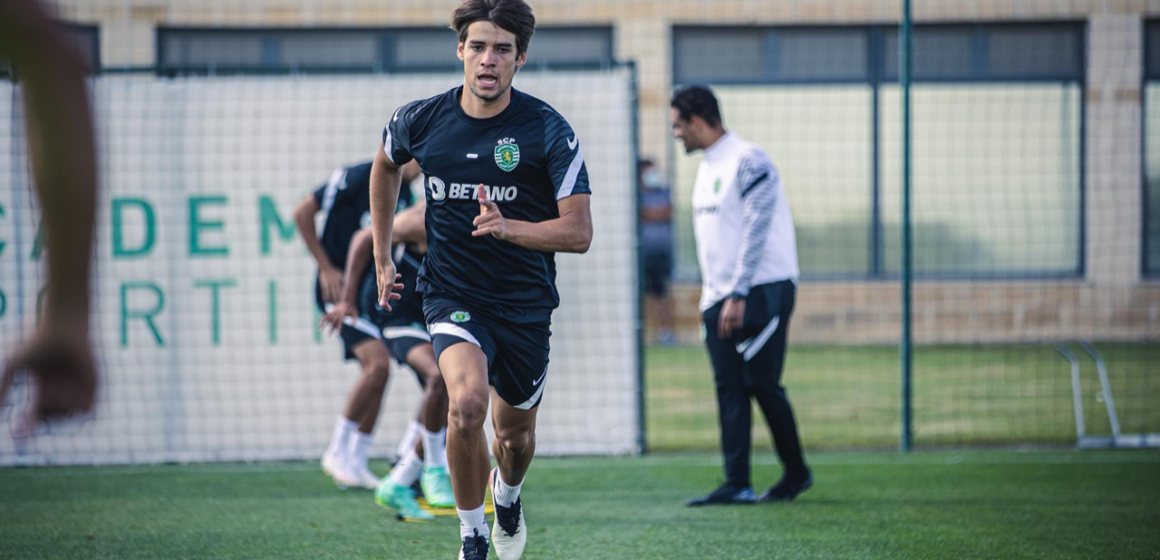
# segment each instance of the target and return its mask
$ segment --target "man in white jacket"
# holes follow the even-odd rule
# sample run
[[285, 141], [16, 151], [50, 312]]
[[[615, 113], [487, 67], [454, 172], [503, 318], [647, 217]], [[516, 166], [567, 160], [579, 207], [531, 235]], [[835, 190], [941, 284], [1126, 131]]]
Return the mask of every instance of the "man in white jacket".
[[[699, 167], [693, 194], [694, 229], [703, 284], [700, 304], [706, 343], [714, 368], [726, 477], [724, 485], [710, 493], [689, 501], [690, 506], [790, 501], [812, 485], [812, 474], [804, 462], [793, 412], [780, 381], [785, 354], [789, 319], [794, 306], [798, 269], [793, 222], [778, 172], [763, 150], [724, 128], [717, 99], [708, 88], [693, 86], [678, 91], [672, 101], [671, 117], [673, 136], [682, 141], [687, 153], [703, 149], [706, 155]], [[769, 425], [784, 472], [782, 479], [759, 497], [752, 491], [750, 478], [751, 398], [756, 399]]]

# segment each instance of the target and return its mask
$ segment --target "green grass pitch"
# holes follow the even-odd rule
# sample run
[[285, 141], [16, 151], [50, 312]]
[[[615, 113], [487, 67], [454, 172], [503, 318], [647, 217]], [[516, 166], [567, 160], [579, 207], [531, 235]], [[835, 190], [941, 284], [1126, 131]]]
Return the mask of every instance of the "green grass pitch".
[[[523, 495], [530, 528], [526, 559], [855, 559], [995, 558], [1090, 559], [1158, 558], [1160, 538], [1160, 452], [1126, 452], [1043, 451], [1039, 452], [830, 453], [812, 455], [817, 484], [795, 503], [690, 509], [683, 501], [716, 485], [722, 477], [718, 460], [710, 455], [654, 455], [642, 458], [540, 458], [533, 464]], [[338, 491], [312, 464], [28, 468], [0, 469], [0, 559], [73, 559], [452, 559], [456, 557], [457, 519], [451, 516], [420, 524], [399, 522], [373, 502], [370, 491]], [[766, 452], [756, 459], [755, 483], [765, 487], [780, 473]]]
[[[1048, 344], [998, 345], [922, 346], [915, 349], [913, 372], [914, 440], [919, 447], [1019, 445], [1074, 446], [1076, 435], [1069, 364]], [[792, 346], [788, 351], [783, 378], [807, 449], [894, 449], [898, 446], [900, 388], [898, 347], [889, 346]], [[646, 429], [649, 449], [668, 451], [716, 451], [719, 439], [712, 374], [705, 349], [699, 346], [671, 348], [649, 347], [645, 356]], [[1123, 433], [1160, 433], [1160, 344], [1097, 344], [1106, 364]], [[1080, 354], [1083, 403], [1088, 435], [1109, 435], [1111, 431], [1095, 366], [1073, 343], [1072, 351]], [[769, 449], [769, 432], [756, 408], [754, 437], [759, 449]]]
[[[813, 559], [1060, 558], [1091, 559], [1160, 558], [1160, 451], [1065, 451], [1075, 438], [1068, 365], [1046, 345], [920, 347], [915, 355], [915, 436], [922, 453], [834, 452], [845, 447], [892, 449], [898, 438], [898, 355], [892, 347], [791, 347], [785, 377], [817, 483], [796, 503], [728, 508], [685, 509], [683, 502], [722, 481], [711, 375], [703, 348], [648, 348], [646, 380], [647, 443], [654, 453], [642, 458], [538, 458], [523, 492], [531, 529], [526, 559]], [[284, 464], [29, 468], [0, 469], [0, 560], [51, 559], [451, 559], [456, 557], [457, 520], [452, 516], [421, 524], [399, 523], [365, 491], [338, 491], [313, 462]], [[1160, 380], [1151, 371], [1160, 361], [1160, 345], [1102, 345], [1124, 431], [1160, 431]], [[1107, 419], [1094, 367], [1085, 360], [1083, 393], [1089, 433], [1107, 433]], [[761, 418], [755, 415], [755, 484], [760, 492], [779, 475]], [[987, 450], [988, 444], [1048, 446], [1056, 449], [1029, 452]], [[972, 451], [947, 451], [946, 446], [972, 446]]]

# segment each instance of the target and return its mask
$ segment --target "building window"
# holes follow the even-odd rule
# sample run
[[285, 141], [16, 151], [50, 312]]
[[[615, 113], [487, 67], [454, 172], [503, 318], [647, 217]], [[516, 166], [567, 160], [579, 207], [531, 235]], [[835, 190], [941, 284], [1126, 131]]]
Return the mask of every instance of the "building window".
[[[1082, 119], [1084, 27], [1080, 24], [922, 25], [915, 30], [913, 70], [913, 214], [915, 271], [924, 277], [1040, 277], [1082, 275]], [[780, 169], [794, 215], [803, 276], [818, 278], [887, 277], [899, 270], [901, 120], [896, 27], [743, 27], [739, 28], [681, 27], [674, 28], [674, 83], [711, 85], [719, 96], [727, 126], [766, 149]], [[677, 227], [678, 268], [687, 277], [697, 273], [688, 208]], [[687, 205], [700, 156], [675, 158], [676, 201]]]
[[[436, 27], [390, 28], [255, 28], [180, 28], [167, 27], [158, 29], [157, 68], [163, 74], [326, 72], [387, 72], [452, 71], [462, 67], [456, 56], [456, 38], [453, 30]], [[557, 68], [609, 64], [613, 59], [611, 27], [545, 27], [537, 29], [529, 49], [528, 67]]]

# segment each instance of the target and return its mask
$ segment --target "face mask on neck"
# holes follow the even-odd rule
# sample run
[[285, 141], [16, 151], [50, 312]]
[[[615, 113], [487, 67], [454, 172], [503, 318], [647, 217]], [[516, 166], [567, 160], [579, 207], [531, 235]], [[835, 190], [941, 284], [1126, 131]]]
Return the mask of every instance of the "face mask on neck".
[[660, 173], [655, 169], [650, 168], [642, 174], [642, 182], [646, 188], [655, 189], [662, 188], [663, 185]]

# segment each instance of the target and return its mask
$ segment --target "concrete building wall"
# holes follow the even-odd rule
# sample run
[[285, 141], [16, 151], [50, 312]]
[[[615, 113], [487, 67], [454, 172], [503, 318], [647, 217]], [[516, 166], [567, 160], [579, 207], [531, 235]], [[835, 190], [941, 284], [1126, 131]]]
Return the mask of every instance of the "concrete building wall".
[[[917, 22], [1019, 21], [1085, 21], [1088, 25], [1088, 77], [1085, 113], [1085, 277], [1057, 282], [996, 281], [920, 283], [915, 293], [916, 335], [920, 341], [991, 341], [1063, 339], [1081, 337], [1100, 339], [1160, 339], [1160, 282], [1141, 277], [1141, 149], [1143, 20], [1160, 16], [1160, 0], [914, 0], [914, 14]], [[899, 0], [532, 0], [539, 23], [614, 25], [616, 57], [636, 62], [639, 74], [639, 150], [657, 159], [664, 170], [671, 168], [667, 103], [672, 88], [671, 27], [676, 24], [854, 24], [895, 22], [900, 9]], [[446, 24], [456, 0], [56, 0], [61, 19], [100, 25], [102, 62], [109, 66], [151, 65], [154, 61], [155, 26], [393, 26]], [[800, 342], [891, 342], [898, 335], [898, 286], [880, 282], [804, 282], [792, 336]], [[696, 286], [680, 286], [674, 291], [682, 338], [696, 339]]]

